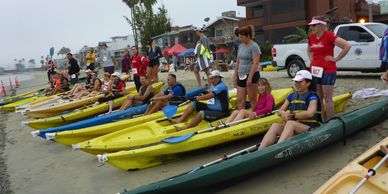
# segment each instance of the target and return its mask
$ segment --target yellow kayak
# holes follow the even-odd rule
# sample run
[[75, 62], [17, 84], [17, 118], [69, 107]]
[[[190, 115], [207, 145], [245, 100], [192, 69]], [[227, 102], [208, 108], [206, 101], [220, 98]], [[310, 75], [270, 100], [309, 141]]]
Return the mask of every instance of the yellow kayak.
[[[116, 132], [112, 133], [93, 139], [74, 145], [73, 146], [74, 149], [80, 149], [87, 152], [95, 154], [109, 152], [114, 152], [129, 148], [141, 146], [159, 142], [164, 139], [173, 136], [181, 136], [190, 132], [194, 132], [205, 128], [208, 126], [208, 122], [204, 120], [197, 126], [193, 128], [183, 131], [177, 132], [173, 124], [167, 120], [167, 119], [163, 118], [158, 120], [148, 122], [126, 128]], [[290, 88], [288, 89], [283, 89], [271, 91], [273, 95], [275, 99], [275, 106], [281, 105], [285, 100], [288, 95], [294, 91]], [[175, 126], [181, 127], [187, 125], [191, 121], [190, 117], [189, 121], [183, 122]], [[225, 117], [222, 121], [226, 121]]]
[[[83, 119], [89, 117], [109, 111], [108, 110], [108, 105], [107, 103], [103, 103], [93, 107], [81, 108], [75, 110], [67, 114], [41, 119], [37, 119], [28, 121], [25, 123], [30, 127], [31, 127], [35, 129], [44, 129], [49, 128], [56, 127], [69, 124]], [[115, 109], [121, 106], [126, 99], [128, 97], [126, 96], [113, 100], [113, 108]], [[158, 93], [163, 85], [163, 82], [159, 82], [154, 84], [153, 83], [154, 93]], [[130, 95], [135, 95], [137, 94], [136, 90], [132, 90], [132, 94], [131, 92]]]
[[[80, 108], [80, 107], [89, 105], [94, 103], [100, 98], [104, 97], [106, 95], [102, 94], [98, 94], [98, 95], [92, 97], [88, 97], [83, 99], [71, 101], [66, 99], [67, 100], [61, 99], [63, 98], [56, 99], [54, 103], [50, 103], [46, 104], [26, 110], [23, 114], [33, 118], [45, 118], [58, 115], [66, 111], [72, 110], [76, 108]], [[130, 86], [126, 86], [126, 93], [129, 93], [135, 90], [136, 90], [134, 83]]]
[[[85, 128], [81, 129], [59, 132], [55, 133], [54, 137], [53, 139], [59, 143], [66, 145], [70, 145], [85, 141], [104, 135], [121, 130], [130, 126], [133, 126], [150, 121], [158, 119], [165, 118], [165, 117], [162, 111], [159, 111], [152, 114], [119, 121], [102, 125]], [[182, 105], [184, 106], [179, 107], [176, 114], [181, 114], [187, 107], [187, 105]], [[230, 98], [236, 98], [236, 93], [230, 93]]]
[[[282, 122], [281, 118], [276, 114], [272, 114], [272, 115], [257, 119], [252, 120], [228, 127], [216, 130], [199, 133], [181, 141], [174, 143], [159, 142], [159, 144], [151, 145], [147, 147], [130, 149], [113, 153], [109, 153], [96, 156], [102, 164], [106, 162], [118, 168], [125, 170], [141, 169], [159, 165], [175, 158], [176, 154], [191, 151], [216, 145], [237, 140], [266, 132], [273, 123], [278, 123]], [[337, 96], [333, 98], [335, 106], [345, 106], [348, 100], [351, 98], [351, 94], [342, 94], [344, 95]], [[194, 131], [184, 131], [188, 134], [192, 133]]]
[[[361, 155], [353, 161], [346, 166], [340, 171], [331, 178], [316, 191], [313, 193], [318, 194], [346, 194], [350, 193], [367, 174], [369, 169], [373, 169], [374, 167], [386, 154], [380, 151], [380, 146], [382, 145], [388, 147], [388, 136], [386, 138]], [[356, 193], [363, 194], [379, 194], [388, 193], [388, 165], [384, 162], [376, 171], [375, 175], [370, 177], [359, 189]]]

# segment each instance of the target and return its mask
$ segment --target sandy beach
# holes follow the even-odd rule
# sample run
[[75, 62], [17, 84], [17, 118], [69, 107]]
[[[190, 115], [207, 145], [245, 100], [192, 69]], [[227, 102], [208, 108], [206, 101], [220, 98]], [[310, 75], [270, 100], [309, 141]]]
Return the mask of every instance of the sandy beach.
[[[248, 139], [194, 152], [186, 155], [178, 160], [164, 165], [137, 171], [125, 172], [108, 165], [98, 167], [96, 156], [80, 151], [72, 151], [71, 147], [64, 146], [53, 141], [48, 141], [38, 138], [32, 138], [30, 133], [33, 129], [21, 125], [21, 121], [28, 119], [17, 113], [6, 113], [2, 112], [0, 118], [0, 193], [55, 193], [60, 194], [83, 193], [115, 193], [150, 183], [176, 175], [218, 158], [224, 154], [228, 154], [251, 145], [259, 141], [263, 136], [258, 136]], [[273, 194], [290, 193], [312, 193], [321, 185], [349, 162], [388, 135], [388, 120], [380, 124], [348, 137], [346, 147], [341, 141], [327, 147], [262, 172], [258, 172], [252, 175], [237, 180], [235, 184], [223, 189], [218, 193], [269, 193]], [[380, 73], [338, 72], [335, 94], [347, 92], [353, 92], [360, 89], [373, 87], [380, 89], [388, 89], [379, 79]], [[293, 83], [284, 70], [279, 72], [263, 72], [261, 77], [266, 77], [271, 82], [273, 89], [291, 87]], [[16, 91], [19, 93], [31, 90], [47, 84], [45, 72], [34, 72], [32, 80], [21, 83], [21, 87]], [[194, 88], [196, 83], [193, 73], [188, 71], [179, 70], [177, 74], [178, 80], [189, 89]], [[346, 107], [345, 113], [367, 105], [383, 97], [367, 99], [352, 99]], [[224, 81], [231, 87], [232, 71], [223, 73], [226, 77]], [[167, 73], [159, 73], [161, 80], [165, 80]]]

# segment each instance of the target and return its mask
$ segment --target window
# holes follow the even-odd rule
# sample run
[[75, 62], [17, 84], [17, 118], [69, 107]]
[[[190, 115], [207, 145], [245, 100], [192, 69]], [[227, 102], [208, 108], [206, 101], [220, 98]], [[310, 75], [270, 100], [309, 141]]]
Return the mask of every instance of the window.
[[219, 36], [223, 36], [223, 30], [221, 29], [217, 29], [215, 32], [216, 37]]
[[340, 27], [338, 30], [337, 35], [345, 40], [349, 41], [362, 42], [372, 42], [374, 41], [374, 37], [372, 35], [362, 28], [358, 26], [350, 26], [348, 27]]
[[260, 6], [256, 6], [252, 8], [253, 10], [253, 17], [263, 17], [263, 6], [262, 5]]

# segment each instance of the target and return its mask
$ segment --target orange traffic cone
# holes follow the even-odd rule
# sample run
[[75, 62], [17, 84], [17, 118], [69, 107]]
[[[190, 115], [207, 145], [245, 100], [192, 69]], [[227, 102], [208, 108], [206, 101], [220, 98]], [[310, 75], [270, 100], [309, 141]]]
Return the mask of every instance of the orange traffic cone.
[[13, 89], [12, 81], [10, 77], [9, 79], [10, 87], [9, 91], [12, 91]]
[[15, 86], [17, 89], [20, 85], [18, 78], [17, 80], [17, 75], [15, 78]]
[[6, 96], [7, 96], [5, 87], [4, 86], [2, 79], [1, 82], [2, 87], [1, 91], [5, 97]]

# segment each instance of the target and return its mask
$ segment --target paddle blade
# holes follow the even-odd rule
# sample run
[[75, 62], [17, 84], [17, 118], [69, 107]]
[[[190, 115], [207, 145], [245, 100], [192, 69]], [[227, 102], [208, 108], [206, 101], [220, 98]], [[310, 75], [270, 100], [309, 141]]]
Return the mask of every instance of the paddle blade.
[[178, 107], [175, 105], [167, 105], [169, 106], [165, 106], [162, 110], [162, 111], [167, 118], [170, 119], [174, 116], [177, 112]]
[[178, 143], [186, 140], [192, 137], [195, 133], [190, 133], [182, 136], [174, 137], [167, 138], [163, 140], [163, 142], [168, 143]]

